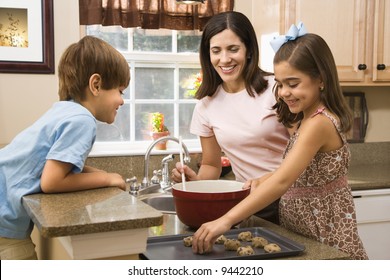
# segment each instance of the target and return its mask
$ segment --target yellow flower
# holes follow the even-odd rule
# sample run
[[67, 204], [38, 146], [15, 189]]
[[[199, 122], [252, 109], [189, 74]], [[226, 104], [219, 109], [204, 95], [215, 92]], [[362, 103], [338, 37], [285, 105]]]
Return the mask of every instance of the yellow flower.
[[196, 93], [198, 90], [202, 82], [202, 77], [201, 73], [191, 75], [188, 79], [186, 79], [182, 85], [182, 87], [186, 89], [185, 94], [184, 92], [184, 97], [188, 98], [192, 98], [195, 97]]
[[155, 113], [151, 113], [150, 119], [151, 123], [151, 130], [154, 132], [161, 132], [166, 131], [168, 130], [166, 126], [164, 124], [164, 116], [162, 113], [158, 112], [153, 112]]

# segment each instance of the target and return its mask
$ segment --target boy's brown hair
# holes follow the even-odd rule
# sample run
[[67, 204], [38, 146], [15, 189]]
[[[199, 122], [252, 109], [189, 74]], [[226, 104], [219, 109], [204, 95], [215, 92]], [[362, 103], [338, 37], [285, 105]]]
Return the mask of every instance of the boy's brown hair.
[[59, 83], [59, 89], [58, 93], [61, 101], [67, 101], [72, 100], [79, 102], [85, 100], [85, 90], [88, 86], [90, 77], [94, 74], [100, 74], [102, 81], [101, 87], [107, 90], [123, 86], [127, 87], [130, 80], [130, 73], [129, 66], [123, 55], [108, 43], [98, 38], [91, 36], [85, 36], [78, 42], [70, 45], [63, 54], [59, 63], [58, 69]]

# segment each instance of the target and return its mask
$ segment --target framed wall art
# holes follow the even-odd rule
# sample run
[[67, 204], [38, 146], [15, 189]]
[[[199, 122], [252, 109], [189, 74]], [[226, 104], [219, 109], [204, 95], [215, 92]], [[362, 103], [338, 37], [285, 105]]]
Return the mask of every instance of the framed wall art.
[[0, 0], [0, 73], [20, 73], [49, 74], [54, 73], [54, 36], [53, 13], [53, 0], [21, 0], [17, 1], [11, 0]]

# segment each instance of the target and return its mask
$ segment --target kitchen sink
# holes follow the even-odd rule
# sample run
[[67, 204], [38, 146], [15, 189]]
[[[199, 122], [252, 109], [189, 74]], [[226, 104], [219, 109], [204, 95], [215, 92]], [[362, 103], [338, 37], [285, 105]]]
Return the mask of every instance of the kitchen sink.
[[147, 195], [139, 198], [141, 201], [160, 211], [164, 213], [171, 214], [176, 214], [173, 196], [168, 194], [157, 194], [159, 195], [153, 194], [155, 195]]

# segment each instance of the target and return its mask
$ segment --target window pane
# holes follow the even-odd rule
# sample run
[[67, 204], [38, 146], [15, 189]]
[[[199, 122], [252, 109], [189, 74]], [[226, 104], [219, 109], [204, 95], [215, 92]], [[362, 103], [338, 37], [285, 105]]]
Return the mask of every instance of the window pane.
[[128, 34], [127, 29], [123, 28], [120, 26], [108, 26], [94, 25], [91, 25], [87, 26], [87, 35], [91, 35], [102, 39], [109, 43], [118, 50], [121, 51], [127, 51], [128, 49]]
[[104, 142], [109, 141], [130, 141], [130, 127], [129, 123], [130, 117], [130, 108], [129, 104], [125, 104], [118, 109], [117, 115], [113, 124], [109, 124], [97, 121], [97, 132], [96, 141], [100, 141]]
[[126, 88], [123, 92], [123, 97], [122, 95], [123, 99], [130, 99], [130, 86]]
[[135, 109], [135, 140], [150, 140], [148, 129], [148, 114], [154, 112], [159, 112], [164, 114], [164, 123], [167, 127], [172, 136], [174, 133], [173, 129], [174, 123], [174, 111], [173, 104], [136, 104]]
[[174, 69], [170, 68], [139, 68], [135, 67], [135, 99], [173, 99], [174, 95]]
[[198, 53], [201, 37], [201, 32], [197, 31], [178, 31], [177, 36], [177, 48], [179, 53], [183, 52], [187, 52]]
[[172, 31], [163, 29], [153, 30], [137, 29], [133, 29], [133, 39], [134, 43], [133, 49], [134, 51], [151, 52], [172, 52]]
[[195, 106], [195, 104], [181, 104], [179, 110], [179, 135], [181, 135], [183, 139], [197, 139], [197, 136], [190, 133], [190, 127], [192, 116], [193, 111]]
[[180, 99], [190, 99], [194, 98], [198, 87], [200, 86], [201, 81], [199, 78], [200, 69], [190, 68], [181, 68], [183, 69], [179, 69], [179, 95]]

